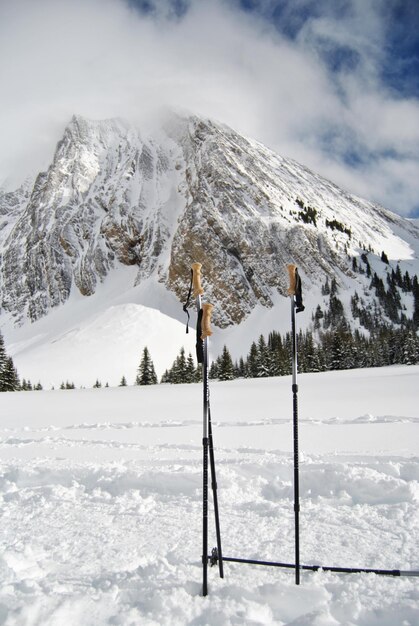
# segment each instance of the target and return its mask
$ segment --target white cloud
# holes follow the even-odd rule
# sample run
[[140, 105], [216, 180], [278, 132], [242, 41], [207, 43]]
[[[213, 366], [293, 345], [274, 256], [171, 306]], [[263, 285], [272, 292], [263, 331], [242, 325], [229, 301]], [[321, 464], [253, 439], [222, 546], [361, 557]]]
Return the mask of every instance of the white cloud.
[[[417, 183], [411, 172], [418, 162], [419, 102], [399, 99], [385, 90], [376, 72], [383, 38], [383, 26], [379, 15], [355, 0], [350, 30], [330, 18], [307, 21], [295, 43], [287, 40], [261, 19], [240, 12], [221, 0], [196, 0], [182, 19], [168, 20], [163, 16], [144, 17], [120, 0], [7, 0], [0, 5], [0, 82], [2, 89], [0, 124], [0, 177], [43, 165], [51, 155], [65, 125], [73, 113], [95, 118], [115, 116], [126, 117], [141, 124], [159, 106], [176, 106], [216, 118], [261, 141], [281, 153], [294, 157], [354, 192], [383, 203], [396, 211], [408, 213], [417, 201]], [[359, 62], [352, 68], [331, 76], [324, 56], [325, 50], [336, 45], [345, 46], [356, 52]], [[354, 147], [372, 157], [362, 167], [345, 165], [344, 156]]]

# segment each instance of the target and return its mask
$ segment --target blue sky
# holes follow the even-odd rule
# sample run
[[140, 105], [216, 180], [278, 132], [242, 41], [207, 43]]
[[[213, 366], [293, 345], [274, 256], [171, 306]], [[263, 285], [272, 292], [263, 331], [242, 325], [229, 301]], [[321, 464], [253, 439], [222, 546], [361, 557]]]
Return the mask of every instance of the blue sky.
[[0, 131], [5, 148], [0, 148], [0, 178], [10, 170], [39, 163], [50, 153], [72, 112], [96, 118], [118, 115], [145, 125], [159, 105], [177, 107], [215, 118], [264, 143], [281, 154], [292, 157], [349, 190], [407, 216], [419, 216], [419, 0], [36, 0], [4, 0], [0, 5], [0, 82], [8, 87], [3, 98]]
[[[382, 56], [377, 68], [380, 78], [388, 87], [405, 96], [419, 97], [419, 4], [417, 0], [383, 0], [372, 2], [364, 0], [364, 4], [374, 7], [372, 12], [381, 29], [381, 37], [376, 39], [376, 45], [380, 47]], [[296, 42], [301, 32], [314, 20], [325, 19], [342, 23], [349, 33], [356, 35], [357, 24], [353, 19], [356, 14], [356, 3], [346, 0], [323, 0], [296, 2], [289, 0], [266, 3], [255, 0], [242, 0], [239, 4], [243, 10], [262, 15], [267, 21], [271, 21], [282, 34]], [[318, 46], [317, 50], [332, 73], [353, 69], [361, 60], [356, 46], [341, 45], [330, 37], [325, 48]], [[362, 2], [358, 4], [362, 12]]]

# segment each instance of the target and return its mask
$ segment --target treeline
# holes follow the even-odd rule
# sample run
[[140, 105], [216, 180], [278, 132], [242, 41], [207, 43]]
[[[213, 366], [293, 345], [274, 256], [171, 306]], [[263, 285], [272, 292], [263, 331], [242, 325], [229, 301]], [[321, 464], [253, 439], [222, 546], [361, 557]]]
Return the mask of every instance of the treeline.
[[[413, 365], [419, 363], [419, 337], [412, 328], [402, 328], [380, 327], [368, 337], [358, 330], [353, 331], [343, 321], [338, 329], [321, 330], [316, 333], [300, 330], [297, 335], [298, 357], [298, 369], [300, 373], [382, 366], [397, 364]], [[283, 334], [272, 330], [266, 338], [262, 333], [257, 341], [252, 342], [246, 357], [234, 361], [228, 348], [224, 346], [222, 352], [210, 365], [209, 378], [221, 380], [231, 380], [237, 378], [253, 378], [290, 375], [292, 366], [292, 337], [290, 332]], [[159, 382], [163, 383], [178, 384], [199, 382], [202, 378], [202, 367], [196, 364], [191, 352], [187, 356], [183, 346], [171, 367], [165, 371]], [[153, 385], [159, 383], [149, 350], [145, 346], [134, 385]], [[3, 391], [42, 389], [40, 382], [34, 388], [27, 381], [12, 388], [2, 388]], [[60, 389], [75, 389], [74, 382], [61, 383]], [[122, 376], [119, 386], [128, 386], [126, 377]], [[92, 388], [102, 388], [102, 383], [97, 379]], [[340, 307], [335, 304], [335, 308], [340, 311]]]
[[[148, 347], [144, 347], [134, 383], [136, 385], [146, 385], [157, 384], [158, 381], [154, 365]], [[60, 388], [62, 390], [68, 390], [75, 389], [74, 383], [66, 381], [61, 383]], [[97, 379], [93, 385], [93, 388], [102, 388], [102, 386], [108, 389], [109, 385], [107, 382], [103, 385], [99, 379]], [[123, 387], [128, 386], [127, 378], [123, 375], [118, 386]]]
[[[406, 328], [396, 329], [384, 327], [368, 337], [357, 330], [353, 331], [343, 323], [339, 329], [316, 332], [300, 330], [297, 335], [298, 357], [298, 369], [300, 373], [382, 366], [396, 364], [410, 365], [419, 363], [419, 338], [414, 330]], [[292, 368], [292, 337], [290, 332], [283, 334], [273, 331], [266, 337], [261, 333], [257, 342], [253, 341], [246, 357], [234, 361], [228, 348], [224, 346], [220, 355], [210, 365], [209, 375], [210, 379], [229, 380], [237, 378], [253, 378], [290, 375]], [[183, 347], [170, 368], [165, 371], [160, 382], [175, 384], [199, 382], [202, 378], [201, 366], [196, 366], [191, 352], [187, 356]], [[139, 384], [155, 384], [158, 380], [149, 377]]]
[[[33, 386], [30, 380], [22, 379], [21, 383], [12, 359], [6, 353], [2, 334], [0, 332], [0, 392], [11, 391], [36, 391], [44, 389], [40, 381]], [[143, 349], [142, 355], [135, 380], [135, 385], [141, 385], [156, 384], [158, 381], [153, 362], [147, 347]], [[68, 380], [62, 382], [59, 387], [60, 390], [72, 390], [76, 389], [74, 382]], [[127, 386], [128, 384], [126, 377], [123, 374], [119, 386]], [[102, 383], [97, 378], [92, 388], [102, 388]], [[108, 383], [105, 383], [104, 387], [109, 387]]]
[[[161, 378], [160, 383], [167, 383], [175, 384], [184, 383], [191, 383], [200, 381], [202, 377], [202, 369], [200, 365], [196, 366], [192, 355], [190, 352], [187, 357], [183, 346], [170, 368], [166, 370]], [[151, 385], [158, 384], [158, 378], [155, 371], [155, 367], [148, 347], [144, 347], [143, 352], [135, 380], [133, 385]], [[75, 389], [74, 383], [68, 381], [61, 383], [60, 389]], [[124, 374], [118, 386], [124, 387], [130, 385]], [[102, 385], [101, 381], [97, 379], [92, 388], [109, 387], [108, 383]]]
[[[382, 329], [374, 336], [367, 337], [358, 331], [353, 332], [348, 328], [339, 330], [322, 332], [315, 343], [312, 331], [300, 331], [297, 336], [298, 356], [298, 371], [302, 373], [369, 367], [376, 367], [395, 364], [419, 364], [419, 339], [413, 330], [401, 329]], [[229, 380], [241, 377], [259, 377], [282, 376], [291, 374], [292, 362], [292, 338], [290, 332], [283, 335], [274, 331], [267, 336], [260, 335], [258, 342], [253, 342], [246, 358], [234, 362], [226, 346], [224, 346], [222, 353], [212, 364], [210, 370], [210, 377], [222, 380]]]
[[194, 359], [190, 352], [186, 357], [185, 349], [182, 347], [178, 356], [177, 356], [170, 369], [166, 369], [161, 379], [161, 383], [169, 383], [173, 384], [199, 382], [202, 376], [202, 370], [200, 365], [196, 366]]

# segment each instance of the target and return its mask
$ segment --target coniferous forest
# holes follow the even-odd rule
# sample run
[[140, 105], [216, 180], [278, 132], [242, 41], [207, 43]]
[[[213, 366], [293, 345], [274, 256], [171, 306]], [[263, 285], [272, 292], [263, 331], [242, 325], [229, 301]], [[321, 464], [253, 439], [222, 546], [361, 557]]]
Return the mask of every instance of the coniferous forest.
[[[403, 275], [398, 267], [387, 272], [386, 283], [371, 270], [368, 256], [365, 252], [359, 259], [353, 259], [353, 270], [367, 276], [370, 280], [370, 289], [378, 299], [369, 304], [365, 297], [354, 293], [350, 302], [352, 316], [360, 327], [354, 329], [346, 317], [344, 305], [339, 297], [339, 290], [335, 279], [325, 281], [321, 292], [325, 302], [323, 309], [319, 304], [312, 314], [312, 330], [299, 331], [297, 339], [298, 353], [298, 369], [299, 373], [403, 364], [409, 365], [419, 363], [419, 288], [417, 276], [411, 277], [407, 272]], [[267, 336], [261, 335], [248, 348], [247, 356], [234, 362], [226, 345], [210, 366], [210, 379], [229, 380], [240, 377], [261, 377], [290, 375], [292, 366], [292, 338], [290, 332], [283, 334], [273, 331]], [[412, 306], [409, 316], [403, 303], [403, 294], [409, 294]], [[161, 382], [193, 382], [185, 379], [171, 380], [169, 371]], [[383, 251], [381, 259], [384, 263], [388, 263], [387, 255]]]

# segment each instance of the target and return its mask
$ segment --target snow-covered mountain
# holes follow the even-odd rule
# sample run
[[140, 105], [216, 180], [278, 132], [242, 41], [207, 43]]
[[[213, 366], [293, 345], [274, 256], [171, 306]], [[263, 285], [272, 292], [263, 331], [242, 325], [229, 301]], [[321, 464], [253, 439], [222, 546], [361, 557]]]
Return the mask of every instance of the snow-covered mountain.
[[[352, 260], [366, 254], [372, 270], [383, 276], [399, 262], [402, 273], [418, 274], [419, 229], [416, 224], [344, 191], [294, 161], [282, 157], [225, 126], [209, 120], [172, 114], [156, 131], [146, 133], [121, 120], [91, 121], [75, 116], [66, 129], [47, 170], [14, 191], [0, 191], [0, 280], [1, 324], [14, 341], [32, 335], [27, 325], [65, 308], [70, 326], [75, 313], [70, 303], [95, 297], [105, 305], [103, 296], [112, 284], [112, 297], [120, 302], [151, 306], [172, 317], [182, 318], [181, 308], [176, 302], [185, 298], [192, 261], [203, 263], [207, 299], [215, 304], [214, 323], [222, 329], [268, 316], [283, 299], [288, 285], [286, 263], [298, 264], [308, 302], [318, 303], [326, 277], [335, 278], [347, 300], [356, 290], [368, 300], [374, 299], [365, 272], [355, 272]], [[25, 327], [21, 336], [12, 327]], [[390, 264], [379, 259], [384, 251]], [[312, 319], [308, 315], [303, 323], [308, 325]]]
[[334, 275], [342, 283], [343, 277], [354, 278], [348, 258], [366, 249], [379, 256], [384, 249], [389, 259], [411, 261], [415, 256], [419, 233], [415, 225], [380, 207], [350, 195], [297, 163], [279, 156], [257, 143], [244, 138], [227, 127], [194, 117], [188, 118], [173, 117], [153, 138], [119, 120], [93, 122], [75, 116], [66, 129], [49, 168], [14, 192], [0, 195], [1, 228], [1, 308], [19, 324], [41, 318], [54, 307], [65, 302], [74, 288], [85, 296], [90, 296], [116, 265], [137, 266], [135, 285], [150, 278], [163, 284], [180, 298], [184, 295], [191, 262], [200, 261], [205, 266], [209, 296], [217, 305], [214, 319], [222, 326], [242, 321], [258, 303], [270, 307], [276, 292], [285, 294], [287, 278], [284, 266], [291, 261], [297, 263], [309, 289]]

